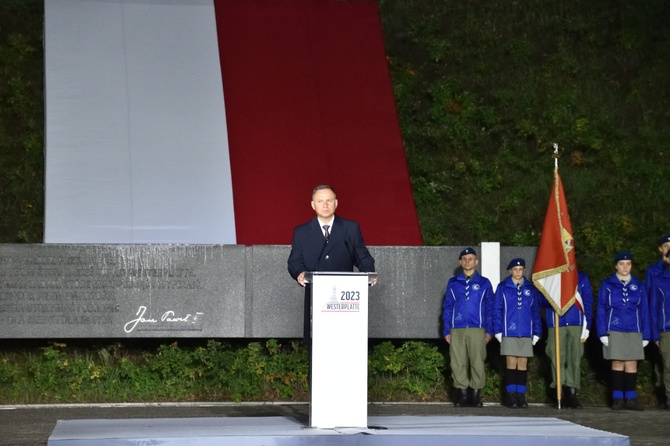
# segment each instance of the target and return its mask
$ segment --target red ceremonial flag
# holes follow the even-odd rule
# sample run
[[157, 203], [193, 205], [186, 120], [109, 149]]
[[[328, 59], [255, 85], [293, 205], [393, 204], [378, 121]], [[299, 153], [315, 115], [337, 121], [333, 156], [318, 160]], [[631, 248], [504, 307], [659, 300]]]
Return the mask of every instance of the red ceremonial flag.
[[567, 204], [558, 170], [555, 168], [552, 191], [549, 201], [540, 243], [532, 274], [532, 278], [537, 288], [547, 299], [558, 315], [563, 315], [575, 302], [583, 312], [583, 304], [578, 289], [578, 273], [575, 259], [574, 242]]

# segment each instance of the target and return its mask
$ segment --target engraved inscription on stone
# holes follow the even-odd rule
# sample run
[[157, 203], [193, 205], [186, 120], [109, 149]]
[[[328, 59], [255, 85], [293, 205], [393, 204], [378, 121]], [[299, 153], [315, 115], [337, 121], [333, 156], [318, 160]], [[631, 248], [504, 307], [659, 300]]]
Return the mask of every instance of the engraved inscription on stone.
[[26, 257], [0, 258], [0, 269], [2, 280], [0, 280], [0, 324], [60, 325], [83, 324], [111, 324], [113, 320], [112, 314], [119, 311], [118, 305], [110, 296], [109, 290], [115, 287], [115, 278], [96, 274], [96, 265], [91, 263], [89, 259], [76, 257], [56, 257], [50, 256], [40, 257], [24, 256]]
[[43, 246], [5, 245], [0, 252], [0, 326], [3, 332], [28, 332], [43, 326], [43, 336], [87, 336], [134, 335], [161, 332], [198, 332], [203, 330], [208, 313], [217, 312], [212, 297], [220, 297], [220, 287], [210, 279], [216, 276], [222, 261], [220, 252], [210, 247], [115, 245], [84, 246], [80, 245]]

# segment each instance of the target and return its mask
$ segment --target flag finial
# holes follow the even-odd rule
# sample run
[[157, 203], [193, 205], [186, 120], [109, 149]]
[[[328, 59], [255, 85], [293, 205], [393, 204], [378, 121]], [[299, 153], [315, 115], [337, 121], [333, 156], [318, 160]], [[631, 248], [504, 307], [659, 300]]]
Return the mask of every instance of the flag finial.
[[553, 143], [554, 153], [553, 151], [553, 156], [555, 163], [555, 170], [559, 170], [558, 169], [559, 148], [557, 143]]

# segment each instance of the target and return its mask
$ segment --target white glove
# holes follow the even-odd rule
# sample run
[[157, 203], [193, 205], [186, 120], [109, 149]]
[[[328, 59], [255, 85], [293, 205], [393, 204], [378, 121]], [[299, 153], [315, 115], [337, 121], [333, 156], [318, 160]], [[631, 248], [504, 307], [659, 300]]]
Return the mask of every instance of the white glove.
[[643, 340], [642, 343], [643, 348], [647, 346], [649, 343], [649, 341], [647, 340]]
[[540, 339], [539, 336], [535, 335], [534, 335], [532, 339], [532, 344], [534, 347], [539, 340]]
[[599, 338], [602, 344], [606, 347], [609, 345], [609, 340], [608, 336], [602, 336]]
[[497, 339], [499, 343], [502, 343], [502, 333], [497, 333], [494, 335], [496, 339]]
[[582, 332], [580, 338], [581, 343], [585, 343], [589, 336], [590, 332], [587, 328], [587, 322], [585, 317], [583, 320], [583, 327]]
[[590, 332], [588, 329], [583, 329], [582, 333], [580, 337], [580, 340], [583, 344], [588, 339]]

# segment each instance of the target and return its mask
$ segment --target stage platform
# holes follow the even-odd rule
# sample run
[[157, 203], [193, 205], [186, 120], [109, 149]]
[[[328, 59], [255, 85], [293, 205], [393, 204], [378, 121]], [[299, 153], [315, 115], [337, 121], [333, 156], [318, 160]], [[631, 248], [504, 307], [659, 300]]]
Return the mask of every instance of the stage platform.
[[151, 419], [101, 419], [59, 420], [48, 440], [48, 446], [110, 446], [143, 445], [180, 446], [192, 445], [215, 446], [273, 446], [306, 445], [313, 446], [349, 445], [356, 446], [399, 446], [404, 445], [439, 446], [534, 446], [538, 444], [545, 446], [630, 446], [629, 437], [586, 427], [556, 418], [533, 417], [455, 416], [390, 416], [368, 418], [369, 425], [368, 429], [352, 428], [320, 429], [310, 428], [296, 418], [286, 417], [159, 418]]

